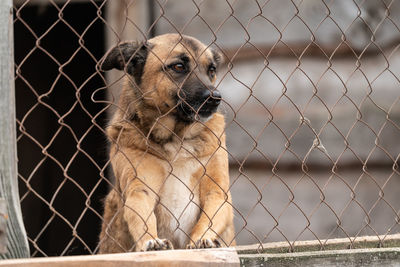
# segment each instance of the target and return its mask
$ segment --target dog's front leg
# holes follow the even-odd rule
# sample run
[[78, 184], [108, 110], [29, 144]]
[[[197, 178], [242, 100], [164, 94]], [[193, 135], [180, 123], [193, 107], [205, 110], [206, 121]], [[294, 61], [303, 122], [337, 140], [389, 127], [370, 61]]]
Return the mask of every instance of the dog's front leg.
[[[192, 231], [190, 237], [190, 242], [187, 246], [187, 248], [208, 248], [221, 247], [223, 244], [217, 239], [221, 239], [221, 235], [233, 222], [233, 215], [231, 197], [229, 191], [229, 183], [228, 164], [226, 152], [224, 149], [220, 148], [206, 166], [206, 174], [201, 178], [200, 187], [200, 196], [201, 214], [199, 219]], [[233, 240], [222, 240], [224, 243], [229, 244]]]
[[232, 210], [231, 205], [226, 202], [231, 202], [230, 198], [229, 193], [223, 193], [213, 192], [207, 195], [208, 200], [205, 204], [202, 209], [202, 213], [198, 222], [195, 226], [193, 230], [191, 235], [190, 242], [187, 247], [191, 249], [196, 248], [213, 248], [220, 247], [224, 245], [228, 244], [233, 240], [222, 240], [223, 244], [219, 241], [222, 233], [227, 229], [230, 220], [232, 220]]
[[134, 181], [129, 187], [126, 193], [126, 198], [124, 208], [124, 218], [128, 225], [129, 231], [135, 242], [135, 251], [142, 251], [157, 250], [172, 249], [173, 247], [169, 240], [159, 239], [157, 235], [157, 229], [156, 218], [154, 212], [154, 208], [156, 200], [154, 195], [148, 187], [139, 181]]
[[[155, 206], [158, 200], [158, 193], [162, 184], [165, 173], [162, 164], [157, 164], [157, 159], [148, 154], [146, 155], [139, 151], [127, 149], [121, 149], [111, 154], [113, 169], [121, 190], [123, 197], [123, 219], [128, 227], [128, 231], [132, 238], [135, 251], [161, 250], [166, 249], [173, 249], [172, 243], [168, 240], [159, 239], [157, 233], [157, 223], [154, 211]], [[134, 159], [140, 159], [139, 162]]]

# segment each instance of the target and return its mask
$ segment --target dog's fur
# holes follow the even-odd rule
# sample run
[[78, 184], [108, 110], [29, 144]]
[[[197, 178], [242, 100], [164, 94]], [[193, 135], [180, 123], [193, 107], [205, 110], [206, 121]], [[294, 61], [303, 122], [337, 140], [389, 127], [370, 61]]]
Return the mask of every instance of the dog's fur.
[[144, 43], [125, 42], [107, 52], [99, 68], [106, 70], [115, 68], [125, 72], [126, 80], [121, 92], [118, 108], [107, 130], [107, 134], [111, 143], [110, 158], [117, 183], [106, 198], [99, 249], [99, 253], [109, 253], [180, 248], [207, 248], [234, 245], [233, 215], [229, 190], [228, 159], [225, 144], [224, 117], [216, 111], [220, 100], [220, 95], [213, 85], [215, 81], [215, 71], [220, 63], [221, 55], [192, 37], [173, 34], [166, 34], [151, 39]]

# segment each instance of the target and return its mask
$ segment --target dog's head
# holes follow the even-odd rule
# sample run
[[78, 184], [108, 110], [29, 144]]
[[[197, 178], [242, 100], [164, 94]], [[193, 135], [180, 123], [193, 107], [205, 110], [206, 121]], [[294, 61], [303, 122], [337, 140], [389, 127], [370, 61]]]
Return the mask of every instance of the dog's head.
[[222, 58], [219, 53], [192, 37], [175, 34], [164, 34], [151, 39], [144, 43], [126, 42], [111, 49], [105, 56], [101, 64], [101, 69], [106, 71], [114, 68], [125, 71], [131, 78], [132, 90], [136, 90], [135, 95], [141, 99], [146, 107], [155, 108], [162, 114], [174, 114], [177, 120], [188, 123], [198, 120], [205, 121], [215, 113], [221, 101], [221, 94], [215, 87], [216, 74]]

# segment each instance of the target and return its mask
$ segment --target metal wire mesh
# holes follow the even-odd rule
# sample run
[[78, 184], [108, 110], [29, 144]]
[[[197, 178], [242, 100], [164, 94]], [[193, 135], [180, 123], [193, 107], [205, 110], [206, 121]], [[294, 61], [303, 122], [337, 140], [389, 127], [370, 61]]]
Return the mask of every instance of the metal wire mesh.
[[227, 150], [230, 162], [230, 174], [237, 244], [244, 244], [285, 241], [293, 248], [297, 240], [312, 239], [320, 240], [321, 249], [327, 240], [338, 237], [348, 237], [350, 246], [361, 235], [377, 235], [384, 245], [386, 235], [399, 232], [399, 177], [398, 162], [400, 147], [397, 141], [400, 134], [399, 78], [400, 74], [399, 33], [400, 3], [393, 1], [272, 1], [113, 1], [26, 1], [15, 1], [14, 14], [15, 42], [15, 73], [18, 135], [17, 139], [21, 202], [32, 255], [39, 256], [97, 253], [103, 206], [102, 200], [113, 185], [113, 178], [108, 157], [105, 128], [115, 108], [121, 74], [111, 74], [106, 78], [97, 66], [108, 48], [132, 37], [142, 40], [167, 32], [191, 35], [214, 47], [226, 57], [226, 68], [219, 73], [218, 87], [223, 96], [222, 110], [226, 118]]

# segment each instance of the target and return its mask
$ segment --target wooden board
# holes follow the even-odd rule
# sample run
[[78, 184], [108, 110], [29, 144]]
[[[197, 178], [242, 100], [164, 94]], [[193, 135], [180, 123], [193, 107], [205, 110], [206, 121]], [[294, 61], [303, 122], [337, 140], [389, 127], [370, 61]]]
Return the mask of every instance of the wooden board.
[[29, 249], [25, 229], [23, 224], [20, 206], [20, 201], [18, 189], [16, 143], [15, 97], [14, 94], [14, 66], [13, 43], [13, 29], [12, 0], [1, 0], [0, 3], [0, 96], [0, 197], [5, 199], [7, 206], [7, 212], [8, 216], [7, 225], [8, 252], [4, 254], [0, 254], [0, 258], [12, 258], [29, 257]]
[[29, 259], [9, 260], [0, 261], [0, 267], [51, 267], [55, 266], [60, 267], [114, 267], [157, 266], [163, 266], [167, 267], [172, 266], [177, 267], [216, 266], [227, 267], [239, 266], [239, 258], [234, 248], [221, 248], [219, 249], [185, 250], [175, 250], [151, 252], [126, 253], [120, 254], [108, 254], [88, 256], [72, 256], [60, 257], [38, 258]]
[[1, 198], [0, 199], [0, 253], [6, 253], [7, 251], [7, 230], [6, 232], [7, 224], [7, 220], [8, 216], [7, 211], [7, 205], [5, 199]]

